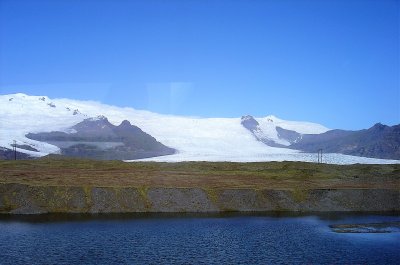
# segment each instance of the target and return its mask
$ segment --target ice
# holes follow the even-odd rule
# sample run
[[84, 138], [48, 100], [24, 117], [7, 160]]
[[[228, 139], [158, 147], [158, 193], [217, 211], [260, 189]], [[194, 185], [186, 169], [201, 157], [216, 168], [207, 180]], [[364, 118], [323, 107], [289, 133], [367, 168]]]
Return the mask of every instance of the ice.
[[[276, 162], [289, 161], [314, 162], [318, 162], [317, 154], [307, 153], [302, 153], [289, 154], [268, 154], [236, 156], [227, 154], [223, 155], [208, 154], [200, 154], [196, 155], [192, 154], [184, 154], [180, 153], [172, 155], [149, 158], [137, 160], [129, 160], [128, 162], [144, 161], [165, 162], [169, 162], [196, 161], [223, 162], [255, 162], [278, 161]], [[328, 153], [323, 155], [322, 163], [333, 164], [339, 164], [343, 165], [348, 164], [399, 164], [400, 160], [392, 160], [369, 158], [354, 156], [332, 153]]]
[[[257, 140], [250, 132], [242, 126], [240, 118], [205, 118], [164, 115], [131, 108], [124, 108], [112, 106], [93, 101], [83, 101], [67, 99], [49, 99], [46, 95], [42, 101], [43, 96], [29, 96], [24, 94], [0, 95], [0, 146], [11, 148], [14, 139], [19, 144], [28, 144], [40, 151], [34, 152], [21, 149], [17, 151], [41, 156], [60, 151], [58, 147], [25, 138], [26, 133], [58, 131], [72, 132], [67, 129], [89, 117], [98, 119], [104, 116], [115, 125], [119, 125], [124, 119], [156, 138], [160, 142], [179, 151], [177, 154], [147, 159], [142, 161], [164, 161], [168, 162], [189, 161], [233, 161], [238, 162], [273, 161], [300, 161], [317, 162], [317, 154], [309, 154], [285, 148], [270, 147]], [[289, 144], [278, 138], [275, 128], [279, 126], [285, 129], [294, 130], [300, 133], [321, 133], [329, 130], [322, 125], [306, 122], [286, 121], [271, 115], [261, 118], [256, 118], [265, 136], [279, 143]], [[400, 163], [398, 160], [384, 160], [334, 154], [324, 154], [325, 163], [342, 164], [365, 163]], [[58, 107], [50, 108], [46, 102], [51, 102]], [[75, 115], [69, 110], [77, 110]]]

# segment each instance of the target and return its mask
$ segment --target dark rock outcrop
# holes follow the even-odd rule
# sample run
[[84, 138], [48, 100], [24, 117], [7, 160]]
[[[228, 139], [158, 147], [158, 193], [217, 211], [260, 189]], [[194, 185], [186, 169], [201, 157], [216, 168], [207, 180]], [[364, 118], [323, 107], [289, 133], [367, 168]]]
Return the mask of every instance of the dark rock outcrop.
[[253, 116], [249, 115], [246, 115], [241, 117], [241, 124], [247, 129], [252, 132], [259, 130], [259, 123], [255, 120]]
[[286, 146], [277, 143], [271, 139], [268, 138], [264, 133], [259, 126], [259, 124], [252, 115], [241, 116], [241, 123], [243, 127], [250, 131], [257, 140], [269, 146], [274, 147], [284, 147]]
[[20, 145], [17, 144], [16, 147], [22, 149], [31, 151], [35, 152], [39, 152], [37, 149], [31, 146], [26, 144]]
[[31, 133], [27, 134], [26, 137], [35, 140], [49, 143], [58, 146], [61, 150], [61, 154], [66, 156], [108, 160], [122, 160], [137, 159], [158, 156], [173, 154], [175, 150], [164, 145], [159, 142], [153, 137], [146, 133], [136, 126], [130, 124], [129, 121], [123, 121], [118, 127], [111, 124], [106, 117], [102, 116], [95, 119], [87, 119], [70, 128], [73, 133], [60, 132], [60, 131], [45, 133], [39, 133], [35, 134]]
[[292, 144], [295, 143], [296, 143], [301, 140], [302, 136], [303, 135], [295, 131], [291, 130], [284, 129], [278, 126], [277, 125], [276, 129], [279, 138], [287, 141]]

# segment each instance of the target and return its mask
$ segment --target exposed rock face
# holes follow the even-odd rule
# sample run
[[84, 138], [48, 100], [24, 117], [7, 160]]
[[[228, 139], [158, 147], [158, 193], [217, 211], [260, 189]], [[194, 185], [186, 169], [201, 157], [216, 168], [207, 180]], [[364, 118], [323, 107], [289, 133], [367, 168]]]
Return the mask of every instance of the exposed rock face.
[[217, 212], [218, 208], [212, 203], [207, 194], [204, 190], [197, 188], [174, 189], [172, 188], [167, 189], [163, 188], [152, 188], [148, 190], [147, 194], [149, 205], [151, 204], [150, 211], [159, 212]]
[[29, 145], [23, 144], [24, 145], [20, 145], [16, 144], [16, 147], [22, 149], [28, 150], [31, 151], [37, 152], [39, 151], [35, 148]]
[[292, 211], [309, 212], [316, 211], [320, 212], [339, 211], [400, 211], [400, 190], [386, 189], [323, 189], [301, 190], [276, 190], [264, 189], [260, 190], [248, 189], [217, 189], [207, 190], [199, 188], [167, 188], [103, 187], [76, 187], [54, 186], [32, 186], [20, 184], [0, 184], [0, 213], [21, 214], [64, 213], [117, 213], [140, 212], [213, 212], [236, 211]]
[[258, 141], [260, 141], [265, 144], [272, 147], [286, 147], [282, 145], [277, 143], [271, 139], [266, 136], [261, 129], [258, 122], [257, 121], [252, 115], [241, 116], [241, 123], [243, 127], [244, 127], [251, 132]]
[[277, 125], [276, 129], [279, 138], [287, 141], [291, 144], [292, 144], [299, 142], [302, 138], [302, 134], [298, 133], [295, 131], [284, 129], [278, 126]]
[[249, 115], [245, 115], [247, 116], [242, 116], [241, 120], [241, 124], [247, 129], [252, 132], [259, 130], [259, 123], [255, 120], [253, 116]]
[[59, 131], [47, 133], [27, 134], [26, 137], [35, 140], [49, 143], [58, 146], [61, 150], [61, 154], [66, 156], [108, 160], [124, 160], [144, 158], [171, 154], [175, 153], [175, 150], [164, 145], [148, 134], [144, 132], [136, 126], [130, 124], [129, 121], [123, 121], [118, 127], [111, 124], [106, 117], [102, 116], [95, 119], [87, 119], [69, 129], [72, 133], [61, 132]]

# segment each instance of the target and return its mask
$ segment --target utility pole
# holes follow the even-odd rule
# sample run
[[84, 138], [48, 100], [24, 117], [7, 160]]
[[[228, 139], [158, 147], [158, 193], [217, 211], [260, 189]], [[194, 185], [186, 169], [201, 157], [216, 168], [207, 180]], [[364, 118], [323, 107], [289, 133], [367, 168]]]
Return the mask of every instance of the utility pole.
[[318, 152], [318, 163], [322, 163], [323, 151], [323, 149], [319, 149]]
[[16, 147], [16, 140], [13, 140], [13, 146], [14, 156], [14, 160], [17, 160]]

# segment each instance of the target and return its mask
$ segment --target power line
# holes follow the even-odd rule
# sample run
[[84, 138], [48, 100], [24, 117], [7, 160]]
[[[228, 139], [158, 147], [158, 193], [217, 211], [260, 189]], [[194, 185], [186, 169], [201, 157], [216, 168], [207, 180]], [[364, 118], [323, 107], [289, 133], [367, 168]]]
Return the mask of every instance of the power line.
[[318, 163], [322, 163], [323, 155], [323, 149], [319, 149], [318, 152]]
[[17, 145], [16, 144], [16, 140], [13, 140], [13, 148], [14, 156], [14, 160], [17, 160], [17, 154], [16, 149]]

